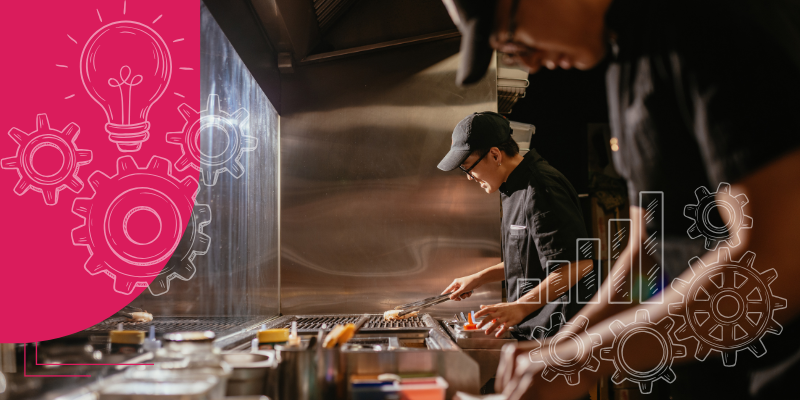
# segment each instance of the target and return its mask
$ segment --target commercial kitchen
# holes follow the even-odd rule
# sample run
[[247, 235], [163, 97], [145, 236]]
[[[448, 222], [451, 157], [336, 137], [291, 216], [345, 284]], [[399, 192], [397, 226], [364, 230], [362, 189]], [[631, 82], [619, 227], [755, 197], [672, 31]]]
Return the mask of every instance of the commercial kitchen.
[[[439, 296], [452, 281], [503, 261], [500, 195], [487, 195], [460, 171], [443, 172], [435, 168], [451, 147], [453, 129], [465, 116], [490, 110], [506, 117], [522, 156], [535, 150], [564, 175], [576, 192], [588, 237], [579, 240], [577, 258], [594, 260], [580, 293], [588, 302], [624, 250], [632, 233], [628, 187], [615, 168], [613, 155], [620, 147], [610, 128], [603, 67], [587, 71], [545, 71], [530, 76], [525, 68], [504, 65], [501, 53], [495, 53], [485, 76], [470, 86], [456, 85], [461, 35], [441, 0], [368, 1], [364, 0], [202, 0], [201, 5], [201, 109], [214, 111], [215, 123], [203, 128], [200, 140], [204, 153], [219, 149], [236, 153], [223, 163], [204, 168], [193, 216], [179, 247], [161, 275], [130, 305], [101, 323], [61, 339], [25, 344], [0, 344], [0, 365], [4, 388], [0, 399], [187, 399], [450, 399], [493, 394], [504, 346], [520, 341], [513, 331], [491, 336], [474, 327], [473, 315], [483, 306], [506, 302], [509, 291], [504, 281], [483, 285], [461, 302]], [[585, 394], [593, 399], [670, 398], [669, 378], [644, 384], [604, 376]], [[630, 301], [660, 282], [624, 279]], [[665, 199], [639, 205], [657, 219]], [[407, 319], [387, 319], [383, 313], [398, 309], [417, 312]], [[555, 379], [570, 381], [568, 371]], [[134, 321], [143, 311], [153, 316]], [[686, 353], [673, 344], [670, 351]]]

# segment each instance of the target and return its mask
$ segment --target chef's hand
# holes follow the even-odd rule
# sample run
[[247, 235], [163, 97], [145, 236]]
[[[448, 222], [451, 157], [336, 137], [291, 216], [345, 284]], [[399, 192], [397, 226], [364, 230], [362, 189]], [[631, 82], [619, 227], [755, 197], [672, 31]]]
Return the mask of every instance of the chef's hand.
[[450, 299], [457, 301], [470, 297], [473, 294], [467, 293], [479, 287], [483, 284], [477, 274], [471, 275], [455, 279], [442, 293], [443, 294], [450, 293]]
[[491, 306], [481, 305], [481, 309], [473, 316], [476, 318], [483, 316], [487, 317], [477, 324], [478, 329], [485, 329], [485, 333], [489, 335], [499, 328], [496, 334], [499, 337], [512, 326], [519, 324], [524, 318], [532, 312], [527, 304], [521, 304], [514, 302], [508, 303], [499, 303]]
[[[543, 378], [543, 372], [548, 365], [541, 360], [554, 357], [545, 354], [551, 351], [556, 351], [560, 358], [569, 359], [587, 357], [591, 357], [592, 353], [580, 355], [579, 346], [571, 340], [564, 341], [555, 348], [548, 342], [553, 339], [548, 338], [541, 343], [535, 340], [530, 342], [520, 342], [516, 344], [507, 344], [502, 348], [500, 361], [496, 375], [495, 387], [496, 393], [503, 393], [508, 400], [531, 399], [559, 399], [563, 400], [577, 398], [585, 395], [588, 388], [599, 377], [586, 370], [580, 372], [580, 385], [570, 385], [565, 377], [559, 376], [549, 381]], [[589, 337], [581, 337], [581, 340], [588, 341]]]

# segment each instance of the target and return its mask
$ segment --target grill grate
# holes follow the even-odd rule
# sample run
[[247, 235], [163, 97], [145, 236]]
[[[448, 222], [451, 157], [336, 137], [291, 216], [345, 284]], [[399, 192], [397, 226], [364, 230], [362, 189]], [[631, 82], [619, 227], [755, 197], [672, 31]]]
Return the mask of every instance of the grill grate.
[[[238, 328], [243, 329], [250, 327], [264, 320], [266, 317], [256, 316], [244, 316], [242, 317], [154, 317], [153, 321], [149, 322], [123, 322], [123, 328], [126, 330], [132, 330], [149, 331], [150, 326], [155, 326], [156, 333], [160, 334], [172, 332], [189, 331], [204, 331], [208, 330], [219, 334], [226, 331]], [[87, 332], [95, 333], [100, 332], [108, 332], [117, 329], [118, 325], [122, 320], [113, 318], [84, 330]]]
[[[356, 323], [360, 319], [361, 315], [328, 315], [326, 316], [298, 316], [294, 319], [286, 321], [283, 328], [289, 328], [292, 321], [297, 321], [298, 330], [307, 332], [320, 330], [322, 325], [326, 323], [326, 330], [331, 330], [336, 324], [343, 325], [349, 323]], [[373, 315], [367, 323], [362, 327], [362, 331], [377, 330], [409, 330], [430, 329], [420, 316], [410, 318], [398, 321], [385, 321], [382, 315]]]

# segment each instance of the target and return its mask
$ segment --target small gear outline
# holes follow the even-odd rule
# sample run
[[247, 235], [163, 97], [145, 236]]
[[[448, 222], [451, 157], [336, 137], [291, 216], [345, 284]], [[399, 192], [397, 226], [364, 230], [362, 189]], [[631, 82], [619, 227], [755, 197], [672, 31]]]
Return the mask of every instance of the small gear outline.
[[[240, 178], [245, 172], [241, 159], [245, 152], [255, 151], [259, 142], [257, 138], [244, 134], [243, 127], [250, 117], [246, 109], [240, 108], [231, 114], [221, 110], [219, 95], [210, 94], [207, 99], [207, 108], [199, 112], [184, 102], [178, 106], [178, 110], [186, 122], [180, 132], [169, 132], [166, 136], [166, 141], [172, 144], [181, 145], [182, 156], [175, 163], [176, 170], [183, 171], [190, 166], [201, 172], [201, 179], [206, 186], [213, 186], [217, 183], [218, 175], [227, 170], [234, 178]], [[202, 130], [214, 127], [217, 131], [227, 135], [227, 146], [220, 154], [210, 155], [202, 154], [200, 143], [200, 138]]]
[[[72, 121], [61, 131], [51, 128], [47, 114], [43, 113], [36, 115], [36, 130], [29, 134], [15, 127], [10, 128], [8, 134], [18, 145], [16, 154], [12, 157], [5, 158], [0, 161], [0, 166], [4, 169], [15, 169], [20, 179], [13, 190], [19, 196], [24, 195], [29, 189], [42, 194], [45, 204], [51, 206], [57, 204], [60, 191], [67, 188], [76, 193], [80, 193], [84, 186], [83, 182], [78, 176], [78, 171], [81, 166], [88, 164], [92, 161], [92, 150], [83, 150], [78, 148], [75, 142], [80, 132], [79, 126]], [[35, 152], [45, 147], [55, 148], [61, 154], [63, 161], [59, 170], [51, 174], [45, 174], [36, 170], [34, 159]]]
[[[761, 339], [768, 333], [779, 335], [783, 328], [774, 318], [774, 312], [788, 307], [786, 299], [773, 295], [770, 284], [778, 278], [778, 272], [774, 269], [759, 272], [753, 267], [756, 255], [753, 251], [746, 252], [739, 260], [733, 261], [729, 249], [724, 247], [719, 250], [717, 263], [706, 265], [697, 256], [688, 262], [694, 277], [688, 282], [677, 277], [672, 283], [672, 288], [683, 296], [683, 302], [669, 304], [669, 314], [683, 319], [683, 324], [673, 333], [680, 342], [693, 337], [699, 342], [694, 357], [699, 361], [704, 361], [712, 351], [721, 352], [724, 367], [732, 367], [736, 364], [738, 352], [749, 349], [756, 357], [761, 357], [768, 352]], [[725, 307], [725, 312], [719, 308], [723, 301], [730, 305], [736, 303], [736, 311], [729, 314], [731, 307]], [[727, 338], [730, 344], [722, 344]]]
[[[149, 284], [148, 289], [153, 296], [161, 296], [169, 291], [172, 280], [177, 279], [184, 281], [190, 281], [196, 272], [194, 261], [197, 256], [207, 254], [210, 247], [210, 238], [204, 231], [204, 227], [210, 224], [212, 220], [210, 205], [195, 203], [191, 215], [189, 223], [176, 250], [156, 278]], [[198, 184], [198, 190], [194, 197], [198, 196], [200, 189]], [[179, 253], [180, 249], [187, 249]]]
[[[744, 193], [735, 196], [731, 195], [731, 186], [725, 182], [721, 182], [718, 186], [717, 191], [711, 194], [705, 186], [698, 187], [694, 192], [698, 203], [686, 205], [684, 209], [684, 216], [695, 221], [687, 231], [688, 236], [693, 239], [703, 236], [705, 240], [705, 248], [710, 251], [716, 250], [720, 243], [724, 241], [731, 247], [737, 247], [741, 242], [739, 235], [739, 230], [753, 228], [753, 219], [744, 213], [744, 206], [750, 201]], [[730, 217], [726, 226], [716, 226], [711, 221], [711, 212], [718, 207], [724, 209]]]
[[[608, 326], [615, 338], [611, 346], [601, 349], [601, 359], [612, 362], [616, 370], [611, 379], [613, 383], [620, 384], [626, 380], [637, 383], [642, 394], [648, 394], [652, 392], [653, 383], [660, 379], [670, 383], [675, 382], [676, 376], [671, 367], [675, 358], [681, 358], [686, 356], [687, 351], [685, 346], [673, 342], [671, 334], [672, 329], [675, 325], [675, 321], [670, 317], [666, 317], [657, 323], [650, 321], [650, 315], [648, 310], [642, 309], [636, 312], [635, 321], [626, 325], [617, 319]], [[662, 357], [656, 366], [647, 371], [640, 371], [633, 368], [625, 362], [623, 350], [626, 343], [633, 335], [648, 334], [656, 338], [661, 345]]]
[[[126, 295], [132, 294], [136, 287], [148, 287], [148, 281], [162, 273], [162, 262], [173, 254], [181, 239], [181, 231], [187, 224], [181, 217], [182, 206], [194, 207], [198, 182], [189, 176], [180, 181], [172, 175], [172, 164], [162, 157], [153, 156], [145, 168], [139, 168], [132, 156], [123, 156], [117, 159], [117, 174], [111, 177], [97, 170], [87, 179], [95, 194], [87, 198], [77, 198], [73, 201], [72, 212], [83, 219], [84, 223], [72, 230], [73, 245], [86, 247], [90, 255], [83, 267], [91, 275], [105, 274], [113, 280], [113, 291]], [[159, 229], [157, 237], [147, 242], [137, 242], [128, 232], [127, 224], [131, 215], [140, 211], [150, 212], [158, 217]], [[188, 197], [184, 193], [187, 188], [195, 189], [194, 195]], [[167, 240], [159, 240], [163, 231], [167, 236]], [[181, 206], [176, 205], [174, 200], [181, 202]]]
[[[580, 384], [580, 372], [584, 370], [596, 372], [600, 365], [600, 360], [592, 354], [594, 349], [602, 345], [602, 338], [600, 334], [588, 334], [587, 329], [590, 321], [585, 316], [579, 315], [574, 322], [565, 323], [564, 315], [559, 312], [551, 315], [549, 329], [540, 326], [535, 328], [533, 338], [541, 346], [529, 352], [529, 358], [531, 362], [542, 362], [546, 365], [541, 375], [546, 381], [551, 382], [559, 375], [564, 375], [567, 382], [571, 387]], [[577, 354], [570, 359], [563, 359], [558, 356], [556, 349], [557, 345], [566, 340], [570, 340], [576, 343], [578, 348]], [[575, 325], [583, 333], [587, 334], [591, 345], [587, 346], [580, 334], [569, 330], [559, 330], [560, 328]], [[549, 337], [553, 335], [547, 342], [548, 351], [542, 352], [542, 342], [537, 337]]]

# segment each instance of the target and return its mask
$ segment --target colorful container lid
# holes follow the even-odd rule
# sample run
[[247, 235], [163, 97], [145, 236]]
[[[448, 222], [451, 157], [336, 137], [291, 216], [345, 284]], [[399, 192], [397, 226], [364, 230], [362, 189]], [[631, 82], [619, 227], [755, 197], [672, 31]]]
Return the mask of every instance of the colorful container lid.
[[260, 330], [257, 335], [259, 343], [280, 343], [287, 342], [289, 338], [290, 331], [286, 328], [279, 329], [274, 329]]
[[145, 332], [141, 331], [119, 330], [115, 330], [110, 332], [110, 343], [115, 344], [131, 344], [140, 345], [144, 343], [145, 336]]

